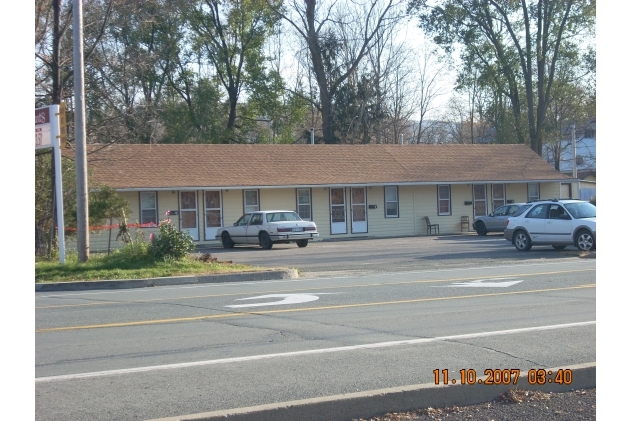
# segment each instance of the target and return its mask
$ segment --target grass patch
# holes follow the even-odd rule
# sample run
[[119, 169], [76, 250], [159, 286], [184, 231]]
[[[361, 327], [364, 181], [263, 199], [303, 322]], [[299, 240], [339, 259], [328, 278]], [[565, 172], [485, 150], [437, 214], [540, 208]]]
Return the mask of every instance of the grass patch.
[[131, 279], [139, 279], [161, 277], [208, 274], [238, 272], [252, 270], [260, 270], [261, 268], [227, 262], [220, 262], [208, 255], [191, 254], [180, 260], [172, 260], [154, 261], [147, 251], [146, 243], [129, 245], [123, 249], [117, 250], [109, 254], [92, 254], [88, 262], [78, 264], [77, 253], [67, 255], [65, 264], [48, 261], [40, 261], [35, 264], [35, 283], [108, 280]]

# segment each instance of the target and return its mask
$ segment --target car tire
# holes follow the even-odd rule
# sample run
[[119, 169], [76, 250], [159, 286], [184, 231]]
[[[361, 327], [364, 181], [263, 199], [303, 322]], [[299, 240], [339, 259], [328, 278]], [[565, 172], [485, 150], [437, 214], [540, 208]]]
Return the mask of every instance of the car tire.
[[483, 222], [479, 221], [474, 227], [476, 231], [479, 236], [485, 236], [487, 233], [488, 232]]
[[579, 250], [584, 251], [590, 251], [595, 250], [595, 242], [593, 236], [588, 230], [582, 230], [577, 233], [576, 241], [576, 245]]
[[233, 248], [235, 244], [232, 240], [228, 232], [224, 232], [221, 237], [221, 241], [224, 248]]
[[273, 247], [273, 243], [270, 238], [268, 233], [267, 232], [263, 232], [259, 234], [259, 240], [260, 244], [263, 249], [270, 249]]
[[553, 245], [552, 247], [556, 250], [564, 250], [566, 247], [566, 245]]
[[305, 239], [301, 240], [297, 240], [296, 243], [298, 247], [303, 248], [307, 246], [309, 241], [308, 239]]
[[520, 230], [515, 233], [513, 238], [513, 242], [515, 246], [518, 251], [527, 251], [531, 249], [532, 243], [527, 233], [522, 230]]

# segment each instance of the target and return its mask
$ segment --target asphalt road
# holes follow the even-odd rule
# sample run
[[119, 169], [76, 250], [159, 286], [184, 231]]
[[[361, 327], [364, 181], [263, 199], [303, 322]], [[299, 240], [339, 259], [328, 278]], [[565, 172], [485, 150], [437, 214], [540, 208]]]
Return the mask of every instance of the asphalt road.
[[[285, 281], [152, 288], [137, 290], [36, 294], [36, 420], [112, 420], [149, 419], [415, 384], [434, 382], [434, 369], [448, 370], [448, 380], [460, 381], [460, 369], [475, 370], [477, 378], [484, 378], [484, 369], [518, 369], [524, 371], [596, 361], [596, 283], [595, 260], [574, 258], [576, 251], [558, 252], [541, 248], [503, 260], [492, 255], [512, 252], [507, 242], [492, 237], [454, 236], [310, 244], [305, 250], [289, 244], [266, 251], [256, 248], [210, 251], [223, 259], [265, 266], [289, 266], [320, 275]], [[283, 258], [294, 261], [307, 257], [311, 264], [282, 264]]]

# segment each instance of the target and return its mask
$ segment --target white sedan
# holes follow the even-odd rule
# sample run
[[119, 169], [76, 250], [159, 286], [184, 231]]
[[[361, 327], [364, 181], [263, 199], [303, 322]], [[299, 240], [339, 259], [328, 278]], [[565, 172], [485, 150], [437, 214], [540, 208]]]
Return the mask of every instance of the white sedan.
[[275, 210], [246, 213], [231, 226], [218, 228], [216, 239], [221, 241], [224, 248], [232, 248], [236, 244], [260, 244], [263, 249], [271, 249], [274, 243], [287, 243], [294, 242], [300, 247], [306, 247], [309, 240], [319, 236], [315, 222], [302, 220], [295, 211]]

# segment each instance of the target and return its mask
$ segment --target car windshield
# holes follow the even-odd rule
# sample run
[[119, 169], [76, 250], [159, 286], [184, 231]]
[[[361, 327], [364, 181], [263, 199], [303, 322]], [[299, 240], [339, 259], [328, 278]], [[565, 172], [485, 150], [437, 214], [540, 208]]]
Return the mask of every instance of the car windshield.
[[294, 221], [301, 221], [302, 219], [294, 212], [273, 212], [266, 215], [267, 222], [273, 222]]
[[247, 225], [252, 215], [250, 214], [245, 214], [233, 225], [238, 226], [242, 226]]
[[575, 203], [569, 203], [565, 204], [565, 207], [570, 214], [576, 219], [591, 218], [596, 218], [596, 206], [588, 202], [577, 202]]

